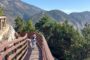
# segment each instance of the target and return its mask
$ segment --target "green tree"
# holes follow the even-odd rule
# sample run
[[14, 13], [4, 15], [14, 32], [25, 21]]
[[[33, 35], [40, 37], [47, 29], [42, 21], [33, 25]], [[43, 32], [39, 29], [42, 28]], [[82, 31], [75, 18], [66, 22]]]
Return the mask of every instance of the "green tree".
[[42, 18], [39, 22], [35, 24], [36, 29], [37, 29], [44, 34], [44, 35], [47, 40], [47, 41], [52, 53], [57, 59], [62, 60], [83, 60], [84, 58], [84, 52], [85, 54], [84, 50], [84, 46], [85, 42], [84, 44], [85, 40], [84, 39], [77, 30], [74, 29], [73, 26], [69, 25], [67, 21], [65, 21], [65, 22], [61, 24], [57, 22], [56, 22], [49, 18], [49, 17], [46, 16]]
[[[62, 24], [57, 24], [54, 28], [52, 32], [53, 33], [51, 37], [52, 38], [50, 38], [48, 43], [50, 47], [52, 52], [54, 55], [55, 56], [59, 59], [66, 60], [81, 60], [85, 57], [81, 58], [83, 56], [81, 54], [82, 50], [81, 48], [83, 48], [84, 40], [83, 42], [83, 37], [81, 36], [80, 35], [78, 31], [73, 28], [74, 27], [70, 25], [66, 22]], [[77, 50], [80, 48], [81, 50]]]
[[89, 55], [90, 51], [90, 24], [86, 24], [84, 28], [82, 29], [82, 33], [85, 38], [86, 42], [85, 48], [86, 54], [85, 53], [86, 57], [85, 60], [90, 60], [90, 53]]
[[18, 16], [15, 20], [15, 30], [18, 32], [23, 32], [25, 29], [25, 23], [23, 19], [19, 17]]
[[3, 10], [0, 6], [0, 16], [3, 16], [4, 14]]
[[90, 24], [85, 24], [85, 26], [82, 31], [82, 33], [85, 38], [87, 42], [87, 44], [90, 44]]
[[56, 22], [49, 17], [47, 16], [43, 16], [40, 21], [35, 24], [35, 26], [36, 30], [37, 30], [43, 33], [47, 40], [49, 40], [50, 36], [52, 33], [51, 29], [52, 30], [53, 30], [52, 25], [53, 27]]
[[35, 27], [32, 21], [33, 20], [28, 20], [26, 24], [26, 29], [25, 27], [26, 30], [24, 31], [29, 32], [34, 32], [35, 31]]
[[43, 16], [39, 22], [35, 24], [36, 29], [40, 30], [38, 31], [43, 31], [43, 29], [41, 29], [45, 26], [43, 25], [46, 24], [49, 20], [50, 19], [46, 16], [44, 16], [44, 18]]

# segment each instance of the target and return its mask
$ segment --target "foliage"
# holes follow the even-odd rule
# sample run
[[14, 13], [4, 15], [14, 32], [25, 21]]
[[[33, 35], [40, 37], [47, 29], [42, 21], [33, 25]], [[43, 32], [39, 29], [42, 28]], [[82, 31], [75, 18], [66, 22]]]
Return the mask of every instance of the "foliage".
[[37, 30], [41, 32], [45, 34], [44, 35], [46, 38], [48, 40], [50, 36], [51, 33], [52, 35], [51, 31], [52, 32], [51, 30], [53, 30], [52, 25], [53, 27], [56, 22], [47, 16], [43, 16], [45, 17], [42, 17], [40, 21], [35, 24], [36, 31]]
[[15, 20], [15, 25], [16, 23], [15, 28], [15, 30], [18, 32], [31, 32], [35, 31], [35, 26], [34, 26], [32, 21], [31, 20], [25, 21], [21, 18], [19, 17], [18, 16]]
[[18, 32], [23, 32], [25, 29], [25, 23], [23, 19], [19, 17], [18, 16], [15, 20], [15, 30]]
[[31, 32], [35, 31], [35, 27], [32, 21], [33, 20], [28, 20], [26, 24], [26, 29], [25, 27], [26, 31], [25, 29], [26, 32]]
[[45, 35], [45, 37], [47, 40], [49, 46], [53, 55], [60, 60], [83, 60], [85, 58], [84, 55], [85, 54], [84, 49], [85, 42], [84, 38], [80, 35], [78, 31], [73, 28], [73, 26], [69, 25], [67, 21], [65, 21], [65, 22], [61, 24], [57, 22], [51, 20], [49, 17], [46, 16], [42, 18], [39, 22], [35, 24], [36, 29], [37, 29]]
[[0, 6], [0, 16], [3, 16], [4, 14], [3, 10]]
[[86, 40], [86, 45], [85, 46], [86, 48], [85, 49], [87, 53], [86, 54], [86, 59], [84, 60], [86, 60], [90, 59], [90, 53], [89, 55], [90, 51], [90, 24], [86, 24], [84, 28], [82, 29], [82, 33]]
[[87, 42], [87, 44], [90, 44], [90, 25], [88, 24], [87, 23], [82, 31], [82, 33], [85, 38]]

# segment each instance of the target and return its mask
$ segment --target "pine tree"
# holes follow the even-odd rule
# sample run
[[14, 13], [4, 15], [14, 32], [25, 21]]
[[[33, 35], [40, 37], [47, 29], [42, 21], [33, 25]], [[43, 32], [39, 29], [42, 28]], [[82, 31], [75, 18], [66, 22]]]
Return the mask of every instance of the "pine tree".
[[85, 58], [83, 57], [85, 52], [84, 51], [84, 47], [83, 49], [84, 43], [84, 38], [80, 35], [78, 31], [73, 28], [73, 26], [68, 24], [68, 21], [65, 21], [65, 22], [61, 24], [57, 22], [54, 21], [48, 17], [43, 17], [39, 22], [35, 24], [35, 26], [39, 31], [43, 33], [47, 41], [52, 53], [57, 59], [62, 60], [82, 60]]
[[23, 19], [19, 17], [18, 16], [15, 20], [15, 30], [18, 32], [23, 32], [25, 29], [25, 23]]
[[85, 24], [85, 26], [82, 30], [83, 37], [85, 37], [86, 44], [85, 47], [86, 55], [85, 53], [86, 57], [85, 60], [90, 60], [90, 24]]
[[35, 31], [35, 27], [32, 21], [33, 20], [28, 20], [26, 24], [26, 30], [24, 31], [29, 32], [34, 32]]

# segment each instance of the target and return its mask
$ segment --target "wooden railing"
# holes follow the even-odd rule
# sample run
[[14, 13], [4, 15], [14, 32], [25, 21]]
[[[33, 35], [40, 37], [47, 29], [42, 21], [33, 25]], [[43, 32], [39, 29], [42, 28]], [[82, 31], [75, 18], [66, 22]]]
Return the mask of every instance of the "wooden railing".
[[10, 42], [6, 40], [1, 42], [0, 43], [0, 60], [23, 60], [27, 51], [28, 44], [26, 38], [27, 40], [27, 34], [23, 37], [18, 37], [18, 39], [16, 39]]
[[[36, 34], [37, 37], [37, 44], [38, 44], [38, 46], [39, 46], [40, 50], [41, 50], [42, 54], [41, 53], [42, 57], [41, 58], [42, 58], [42, 60], [54, 60], [53, 56], [52, 55], [49, 48], [47, 43], [45, 39], [44, 36], [40, 35], [40, 34], [35, 32], [34, 33], [27, 33], [27, 34], [26, 33], [21, 33], [19, 37], [17, 37], [18, 38], [10, 42], [9, 42], [7, 40], [0, 42], [0, 60], [23, 60], [26, 54], [27, 54], [27, 48], [28, 48], [28, 41], [27, 41], [27, 38], [32, 38], [32, 36], [33, 34]], [[21, 38], [20, 36], [22, 36]], [[25, 34], [26, 34], [26, 35]], [[25, 35], [25, 36], [24, 36]], [[24, 37], [23, 36], [24, 36]]]
[[54, 59], [51, 53], [47, 43], [46, 40], [42, 34], [39, 34], [38, 38], [39, 40], [38, 44], [42, 51], [42, 59], [45, 60], [54, 60]]

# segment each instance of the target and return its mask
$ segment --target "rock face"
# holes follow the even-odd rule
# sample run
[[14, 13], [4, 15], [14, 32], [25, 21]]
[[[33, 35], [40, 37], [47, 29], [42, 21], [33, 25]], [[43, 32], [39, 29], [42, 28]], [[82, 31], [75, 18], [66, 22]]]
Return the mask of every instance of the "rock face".
[[10, 41], [14, 40], [15, 38], [15, 31], [13, 27], [11, 26], [9, 26], [9, 30], [7, 34], [7, 40]]
[[14, 28], [10, 25], [9, 24], [3, 32], [2, 30], [2, 35], [0, 35], [0, 41], [5, 40], [11, 41], [15, 39], [15, 32]]

